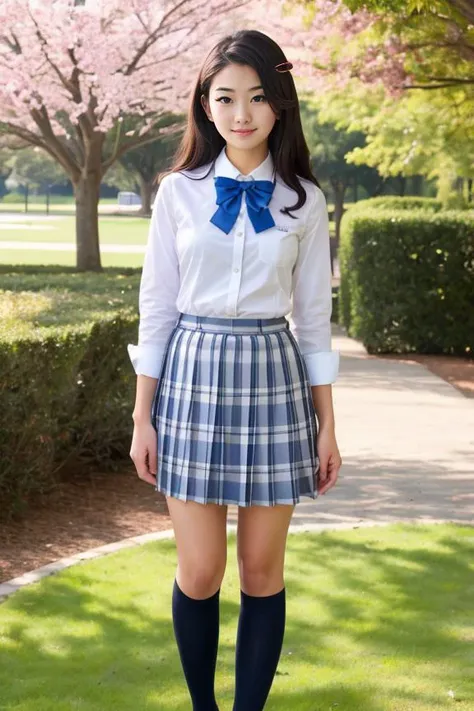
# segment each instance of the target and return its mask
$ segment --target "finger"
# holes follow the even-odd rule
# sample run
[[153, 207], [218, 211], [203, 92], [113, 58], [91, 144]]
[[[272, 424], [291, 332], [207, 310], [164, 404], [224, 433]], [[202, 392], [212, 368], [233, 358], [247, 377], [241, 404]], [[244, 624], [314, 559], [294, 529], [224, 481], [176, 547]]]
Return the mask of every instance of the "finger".
[[156, 484], [156, 477], [149, 473], [147, 469], [142, 469], [139, 471], [138, 469], [137, 471], [139, 478], [150, 484]]
[[320, 460], [319, 475], [322, 480], [326, 480], [328, 473], [328, 463], [327, 459], [321, 459], [320, 457]]
[[[156, 483], [156, 478], [151, 470], [149, 466], [149, 455], [145, 453], [135, 464], [138, 476], [143, 480], [149, 483], [154, 484]], [[153, 465], [155, 469], [156, 469], [156, 465]]]
[[157, 463], [156, 452], [150, 452], [148, 455], [148, 469], [151, 475], [156, 475], [157, 471]]

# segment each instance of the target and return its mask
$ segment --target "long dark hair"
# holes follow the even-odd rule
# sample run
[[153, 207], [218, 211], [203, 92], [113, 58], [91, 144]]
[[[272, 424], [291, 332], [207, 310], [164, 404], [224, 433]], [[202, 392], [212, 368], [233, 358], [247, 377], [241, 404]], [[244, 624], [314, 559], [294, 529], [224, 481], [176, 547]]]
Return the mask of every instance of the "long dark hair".
[[215, 160], [225, 145], [225, 141], [217, 130], [213, 122], [209, 121], [201, 103], [201, 94], [208, 98], [212, 80], [217, 73], [232, 63], [251, 66], [260, 78], [265, 95], [272, 108], [279, 116], [268, 138], [268, 143], [276, 171], [284, 182], [298, 193], [298, 200], [293, 206], [282, 209], [283, 213], [290, 214], [290, 210], [297, 210], [305, 204], [307, 194], [297, 177], [305, 178], [320, 187], [311, 169], [309, 150], [303, 133], [297, 93], [291, 71], [279, 72], [274, 67], [288, 60], [279, 45], [264, 33], [254, 30], [241, 30], [223, 38], [209, 53], [203, 63], [194, 88], [188, 114], [187, 126], [169, 172], [192, 170]]

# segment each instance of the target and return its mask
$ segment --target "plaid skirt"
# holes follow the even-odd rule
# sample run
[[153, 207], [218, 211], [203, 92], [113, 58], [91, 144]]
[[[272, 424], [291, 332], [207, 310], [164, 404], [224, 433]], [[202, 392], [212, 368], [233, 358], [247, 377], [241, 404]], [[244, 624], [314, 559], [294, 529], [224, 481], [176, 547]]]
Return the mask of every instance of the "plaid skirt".
[[263, 319], [249, 318], [237, 319], [181, 314], [167, 342], [151, 412], [152, 423], [157, 433], [157, 473], [155, 490], [178, 499], [207, 503], [269, 506], [298, 503], [301, 496], [317, 497], [317, 473], [319, 466], [316, 443], [317, 423], [306, 365], [285, 317]]

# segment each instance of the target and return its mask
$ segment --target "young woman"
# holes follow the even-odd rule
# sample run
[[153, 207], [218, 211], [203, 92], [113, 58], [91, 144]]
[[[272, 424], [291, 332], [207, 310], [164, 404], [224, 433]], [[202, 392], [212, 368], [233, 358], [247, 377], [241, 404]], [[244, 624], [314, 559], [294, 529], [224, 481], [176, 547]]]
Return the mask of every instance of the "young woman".
[[284, 557], [288, 529], [294, 508], [303, 496], [315, 498], [335, 485], [341, 461], [336, 440], [331, 385], [338, 375], [339, 353], [331, 350], [331, 278], [327, 208], [324, 195], [311, 171], [290, 64], [277, 43], [258, 31], [240, 31], [219, 41], [204, 61], [193, 92], [187, 129], [171, 172], [161, 180], [153, 211], [139, 294], [139, 344], [127, 346], [138, 379], [131, 455], [139, 477], [166, 495], [175, 535], [178, 563], [171, 604], [175, 636], [194, 711], [216, 711], [214, 681], [219, 635], [219, 593], [226, 566], [226, 521], [228, 504], [238, 505], [238, 565], [242, 592], [236, 648], [236, 682], [234, 711], [259, 711], [264, 708], [280, 657], [285, 627]]

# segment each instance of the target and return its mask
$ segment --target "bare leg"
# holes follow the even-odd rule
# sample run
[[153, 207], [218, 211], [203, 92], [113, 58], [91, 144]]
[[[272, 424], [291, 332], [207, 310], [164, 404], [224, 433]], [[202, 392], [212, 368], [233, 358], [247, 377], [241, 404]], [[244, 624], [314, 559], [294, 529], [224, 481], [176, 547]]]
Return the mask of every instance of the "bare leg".
[[193, 704], [193, 711], [218, 711], [214, 693], [214, 684], [219, 636], [219, 600], [220, 588], [226, 565], [227, 549], [226, 527], [227, 507], [214, 504], [201, 504], [191, 501], [184, 502], [171, 497], [166, 497], [174, 528], [178, 559], [177, 573], [173, 591], [173, 624], [183, 670]]
[[269, 693], [280, 657], [284, 634], [286, 607], [286, 592], [284, 584], [284, 561], [288, 530], [294, 508], [293, 504], [271, 507], [257, 506], [239, 509], [237, 550], [241, 587], [241, 603], [236, 650], [236, 691], [233, 711], [262, 711]]

